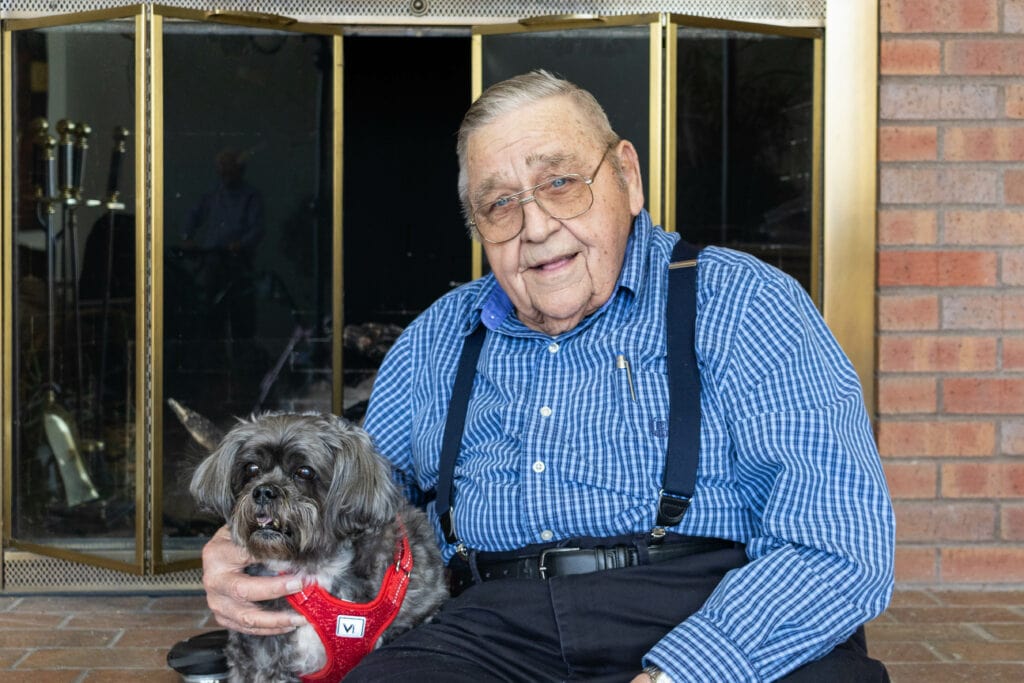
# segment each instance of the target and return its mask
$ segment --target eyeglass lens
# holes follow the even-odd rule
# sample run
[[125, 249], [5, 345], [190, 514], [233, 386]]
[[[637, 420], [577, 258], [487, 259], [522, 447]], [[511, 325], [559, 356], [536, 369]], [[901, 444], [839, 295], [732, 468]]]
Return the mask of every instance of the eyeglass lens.
[[476, 223], [482, 235], [491, 242], [498, 242], [510, 239], [520, 232], [523, 223], [524, 215], [523, 204], [533, 201], [550, 216], [557, 219], [568, 219], [576, 217], [589, 210], [593, 202], [593, 196], [590, 184], [581, 175], [571, 174], [550, 179], [532, 189], [532, 195], [527, 191], [521, 194], [503, 197], [487, 204], [475, 213]]

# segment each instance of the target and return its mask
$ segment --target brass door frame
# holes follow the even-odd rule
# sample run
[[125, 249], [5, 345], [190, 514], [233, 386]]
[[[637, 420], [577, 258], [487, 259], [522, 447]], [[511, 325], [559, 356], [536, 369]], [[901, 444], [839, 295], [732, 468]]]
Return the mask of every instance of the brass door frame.
[[[136, 478], [135, 483], [135, 549], [133, 561], [120, 561], [79, 551], [13, 538], [10, 522], [13, 512], [12, 454], [8, 452], [13, 436], [13, 417], [8, 409], [2, 412], [3, 504], [0, 513], [4, 545], [41, 555], [141, 575], [152, 575], [200, 567], [200, 558], [164, 561], [162, 512], [163, 506], [163, 283], [164, 209], [163, 30], [165, 20], [212, 21], [247, 27], [331, 36], [334, 92], [332, 128], [334, 150], [332, 216], [333, 273], [332, 277], [334, 330], [342, 330], [342, 153], [341, 126], [342, 45], [341, 26], [303, 23], [272, 15], [244, 12], [202, 11], [148, 4], [37, 18], [3, 21], [2, 101], [3, 137], [0, 146], [4, 179], [12, 177], [13, 102], [11, 36], [17, 31], [103, 21], [135, 19], [135, 142], [136, 282], [135, 437]], [[3, 360], [1, 405], [5, 408], [13, 403], [13, 270], [12, 182], [4, 182], [0, 202], [3, 232], [2, 252]], [[332, 334], [332, 410], [342, 412], [342, 334]]]
[[[10, 521], [13, 514], [13, 454], [8, 451], [13, 441], [13, 415], [6, 409], [2, 413], [3, 425], [3, 540], [5, 546], [56, 558], [140, 575], [145, 569], [146, 554], [143, 539], [144, 527], [139, 526], [139, 520], [145, 518], [145, 502], [139, 479], [145, 471], [144, 434], [136, 420], [135, 456], [141, 467], [137, 467], [135, 499], [136, 509], [136, 528], [134, 562], [119, 561], [78, 551], [13, 538]], [[136, 80], [139, 76], [141, 58], [145, 53], [139, 36], [143, 34], [145, 9], [141, 4], [120, 8], [30, 19], [7, 20], [3, 22], [3, 177], [10, 180], [13, 170], [13, 94], [11, 90], [13, 73], [12, 34], [18, 31], [93, 22], [134, 19]], [[13, 280], [14, 224], [10, 208], [13, 202], [13, 183], [8, 180], [3, 183], [3, 240], [4, 258], [3, 309], [4, 329], [2, 353], [4, 361], [3, 404], [5, 408], [13, 405], [13, 358], [16, 351], [13, 347], [13, 308], [14, 284]], [[136, 391], [136, 415], [144, 415], [145, 397]], [[140, 210], [139, 176], [136, 172], [136, 211]], [[142, 301], [137, 299], [135, 313], [137, 322], [143, 315]], [[138, 122], [141, 91], [137, 91], [136, 108], [136, 126]], [[136, 371], [137, 380], [140, 367], [137, 358]]]
[[149, 496], [151, 516], [146, 527], [151, 532], [152, 573], [174, 572], [202, 566], [198, 557], [169, 561], [163, 561], [162, 497], [163, 447], [163, 338], [163, 267], [156, 264], [164, 252], [163, 169], [164, 132], [162, 75], [164, 66], [162, 31], [164, 19], [197, 22], [216, 22], [238, 26], [331, 36], [334, 92], [332, 131], [335, 157], [332, 163], [335, 192], [332, 196], [332, 234], [333, 254], [332, 277], [332, 330], [332, 410], [340, 415], [342, 404], [343, 340], [340, 332], [343, 328], [341, 196], [342, 185], [341, 98], [342, 39], [340, 26], [301, 23], [285, 17], [253, 12], [205, 11], [155, 5], [152, 9], [151, 82], [149, 86], [153, 110], [148, 129], [151, 136], [152, 159], [148, 171], [152, 181], [151, 247], [147, 253], [152, 279], [151, 290], [146, 290], [152, 297], [145, 308], [152, 313], [145, 346], [150, 351], [146, 371], [154, 379], [150, 390], [151, 410], [147, 417], [150, 421], [152, 474], [148, 482], [154, 488]]

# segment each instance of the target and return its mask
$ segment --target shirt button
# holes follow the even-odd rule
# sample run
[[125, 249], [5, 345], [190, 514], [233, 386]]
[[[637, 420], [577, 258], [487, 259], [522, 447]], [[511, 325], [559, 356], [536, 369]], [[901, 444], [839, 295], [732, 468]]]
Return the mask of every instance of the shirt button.
[[547, 417], [551, 416], [553, 411], [552, 410], [549, 406], [545, 406], [540, 409], [540, 413], [542, 417]]
[[532, 468], [535, 473], [542, 473], [545, 469], [545, 465], [543, 461], [538, 460], [533, 463]]
[[548, 347], [548, 351], [553, 354], [558, 352], [560, 347], [558, 343], [552, 342]]
[[543, 530], [540, 535], [541, 539], [545, 541], [549, 541], [552, 540], [554, 535], [552, 531], [548, 530]]

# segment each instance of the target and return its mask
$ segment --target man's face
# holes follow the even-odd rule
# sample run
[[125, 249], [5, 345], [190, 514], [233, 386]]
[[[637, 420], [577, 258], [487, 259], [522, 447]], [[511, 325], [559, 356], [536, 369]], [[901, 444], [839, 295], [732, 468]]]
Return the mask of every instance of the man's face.
[[[553, 336], [571, 329], [610, 298], [620, 272], [633, 219], [643, 207], [643, 193], [636, 151], [628, 141], [622, 141], [610, 150], [591, 186], [595, 200], [589, 211], [573, 219], [550, 218], [534, 201], [523, 204], [523, 230], [515, 239], [499, 244], [481, 242], [491, 268], [524, 325]], [[502, 116], [470, 135], [467, 153], [468, 191], [472, 209], [478, 209], [483, 198], [513, 194], [555, 176], [571, 173], [591, 176], [605, 150], [596, 133], [567, 97], [549, 97]], [[610, 159], [618, 155], [624, 179], [617, 178]]]

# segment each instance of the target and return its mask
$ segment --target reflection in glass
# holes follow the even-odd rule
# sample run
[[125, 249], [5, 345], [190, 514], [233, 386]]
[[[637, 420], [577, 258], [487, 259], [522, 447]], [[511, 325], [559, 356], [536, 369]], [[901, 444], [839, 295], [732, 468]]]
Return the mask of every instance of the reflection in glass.
[[[332, 177], [331, 38], [276, 31], [169, 21], [164, 24], [164, 208], [163, 395], [209, 419], [223, 430], [237, 418], [265, 410], [331, 410], [331, 350]], [[199, 547], [191, 538], [211, 531], [215, 522], [197, 516], [186, 488], [191, 469], [204, 453], [167, 405], [163, 406], [163, 523], [167, 549]]]
[[699, 245], [716, 244], [747, 251], [787, 271], [811, 291], [812, 181], [814, 52], [812, 40], [681, 28], [678, 35], [677, 166], [677, 230], [688, 240]]
[[134, 23], [104, 22], [68, 27], [13, 32], [13, 248], [14, 366], [13, 495], [12, 538], [131, 562], [135, 545], [135, 375], [134, 162], [128, 128], [134, 120]]

